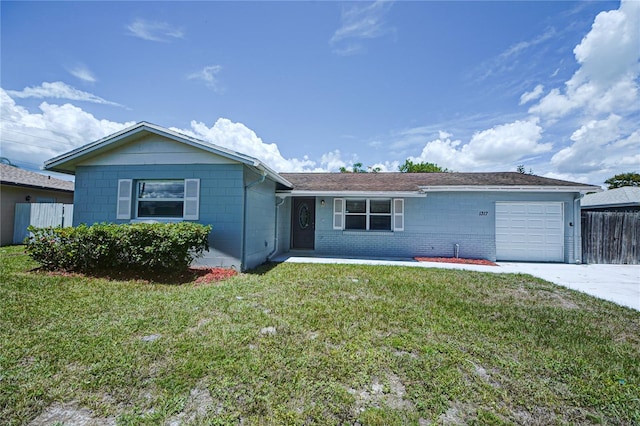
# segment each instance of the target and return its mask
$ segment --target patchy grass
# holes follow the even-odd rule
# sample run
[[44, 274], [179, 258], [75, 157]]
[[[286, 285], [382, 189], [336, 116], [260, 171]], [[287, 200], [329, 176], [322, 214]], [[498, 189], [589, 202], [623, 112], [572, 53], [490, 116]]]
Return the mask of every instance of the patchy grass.
[[446, 423], [485, 424], [640, 424], [640, 313], [524, 275], [487, 274], [464, 271], [379, 266], [274, 264], [206, 286], [193, 281], [177, 285], [41, 273], [18, 247], [0, 248], [0, 418], [6, 425], [65, 423], [67, 414], [99, 424], [369, 424], [373, 425]]

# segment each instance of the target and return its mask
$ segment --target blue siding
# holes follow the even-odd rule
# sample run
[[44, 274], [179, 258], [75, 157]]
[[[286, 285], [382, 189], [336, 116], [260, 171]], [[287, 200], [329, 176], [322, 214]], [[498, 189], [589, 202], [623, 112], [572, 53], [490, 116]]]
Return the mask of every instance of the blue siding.
[[[573, 200], [574, 194], [565, 193], [485, 192], [436, 192], [428, 194], [426, 198], [405, 198], [405, 230], [397, 232], [363, 231], [349, 231], [333, 230], [332, 214], [333, 198], [324, 197], [325, 207], [320, 206], [320, 197], [316, 199], [316, 220], [315, 253], [322, 255], [378, 257], [453, 256], [455, 244], [459, 244], [459, 257], [480, 258], [496, 261], [495, 230], [495, 204], [499, 201], [527, 201], [564, 202], [565, 237], [564, 246], [566, 262], [574, 262], [574, 227], [569, 224], [574, 222]], [[290, 209], [282, 208], [281, 221], [286, 213], [290, 215]], [[482, 216], [479, 212], [488, 212]]]
[[276, 197], [275, 196], [275, 183], [269, 180], [259, 183], [260, 175], [245, 169], [245, 186], [253, 185], [246, 190], [246, 219], [244, 245], [245, 257], [244, 255], [243, 269], [251, 269], [265, 262], [270, 253], [274, 252], [276, 221], [275, 210]]
[[74, 226], [83, 223], [90, 224], [102, 222], [125, 223], [130, 221], [116, 219], [117, 192], [118, 179], [177, 179], [200, 178], [200, 216], [199, 223], [211, 224], [213, 228], [210, 238], [211, 250], [195, 263], [200, 265], [233, 267], [239, 269], [241, 265], [243, 202], [243, 165], [237, 164], [195, 165], [134, 165], [112, 166], [79, 166], [76, 171], [76, 193], [74, 201]]

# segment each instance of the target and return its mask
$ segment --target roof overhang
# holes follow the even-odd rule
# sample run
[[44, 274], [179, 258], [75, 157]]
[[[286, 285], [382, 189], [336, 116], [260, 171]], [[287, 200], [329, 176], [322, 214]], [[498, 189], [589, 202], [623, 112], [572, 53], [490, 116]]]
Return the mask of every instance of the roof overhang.
[[420, 187], [421, 191], [427, 192], [547, 192], [584, 193], [597, 191], [598, 189], [592, 186], [490, 186], [456, 186], [453, 185], [449, 186], [428, 186]]
[[140, 122], [133, 126], [124, 129], [111, 135], [75, 149], [52, 159], [45, 161], [43, 169], [69, 174], [75, 174], [75, 169], [78, 164], [89, 158], [97, 156], [105, 152], [136, 140], [148, 134], [154, 134], [168, 138], [202, 150], [255, 168], [263, 172], [274, 181], [291, 188], [292, 184], [258, 159], [203, 141], [188, 136], [147, 122]]
[[74, 192], [74, 189], [69, 189], [46, 186], [34, 184], [29, 184], [16, 182], [6, 181], [0, 181], [0, 185], [12, 186], [26, 188], [45, 190], [52, 191], [72, 193]]
[[333, 197], [346, 198], [350, 197], [371, 198], [423, 198], [427, 196], [427, 193], [412, 191], [329, 191], [295, 190], [288, 191], [277, 191], [276, 194], [280, 197]]
[[634, 208], [640, 208], [640, 202], [628, 202], [624, 203], [620, 203], [602, 204], [581, 204], [581, 208], [595, 209], [618, 208], [625, 208], [629, 207]]

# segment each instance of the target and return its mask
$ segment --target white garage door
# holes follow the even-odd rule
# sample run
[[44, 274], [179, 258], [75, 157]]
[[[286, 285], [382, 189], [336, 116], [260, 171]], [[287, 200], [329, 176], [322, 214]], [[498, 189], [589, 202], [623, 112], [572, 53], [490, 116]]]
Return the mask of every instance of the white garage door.
[[563, 204], [559, 202], [496, 202], [496, 260], [564, 262], [564, 233]]

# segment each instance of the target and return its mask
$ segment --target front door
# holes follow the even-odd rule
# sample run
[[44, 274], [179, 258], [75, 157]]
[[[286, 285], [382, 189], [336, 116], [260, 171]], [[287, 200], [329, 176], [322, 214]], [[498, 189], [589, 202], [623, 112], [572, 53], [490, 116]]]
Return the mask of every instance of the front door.
[[314, 249], [315, 229], [315, 197], [293, 197], [292, 220], [292, 249]]

